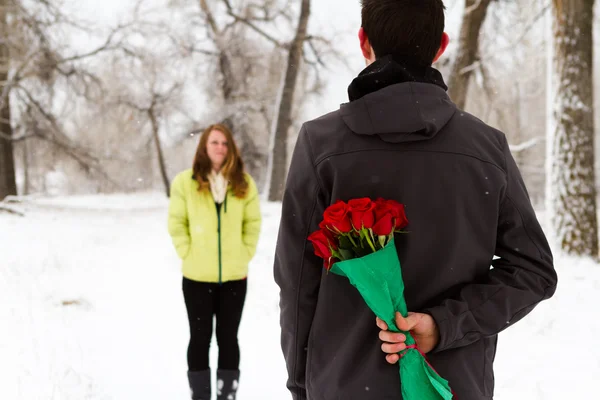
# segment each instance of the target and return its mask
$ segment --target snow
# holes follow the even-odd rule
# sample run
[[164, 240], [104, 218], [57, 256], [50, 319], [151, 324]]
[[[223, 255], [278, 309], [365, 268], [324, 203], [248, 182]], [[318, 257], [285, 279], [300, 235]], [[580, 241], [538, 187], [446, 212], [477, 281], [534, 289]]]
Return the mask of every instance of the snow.
[[[0, 213], [0, 318], [2, 325], [0, 348], [0, 398], [13, 400], [188, 399], [186, 355], [188, 327], [181, 289], [180, 264], [172, 248], [166, 228], [166, 200], [159, 201], [159, 194], [68, 197], [29, 201], [23, 205], [12, 205], [26, 212], [26, 218]], [[276, 231], [278, 220], [278, 206], [264, 205], [265, 220], [258, 254], [252, 262], [245, 313], [240, 332], [242, 354], [239, 399], [252, 399], [254, 393], [261, 393], [262, 399], [281, 399], [286, 397], [284, 360], [279, 350], [278, 311], [278, 291], [271, 277], [273, 242], [270, 233]], [[216, 366], [216, 351], [210, 354]], [[257, 359], [265, 368], [255, 368]]]
[[[25, 218], [0, 212], [0, 318], [3, 327], [0, 342], [0, 398], [13, 400], [189, 399], [186, 376], [186, 352], [188, 328], [182, 295], [179, 264], [166, 230], [166, 200], [159, 192], [146, 194], [63, 197], [29, 200], [11, 205], [25, 212]], [[591, 398], [592, 384], [600, 374], [600, 349], [594, 344], [600, 332], [600, 320], [594, 317], [600, 296], [600, 266], [589, 260], [560, 257], [555, 260], [560, 279], [558, 293], [522, 321], [501, 334], [496, 364], [496, 399], [539, 400]], [[263, 203], [264, 224], [257, 254], [251, 263], [247, 302], [240, 330], [242, 356], [239, 400], [277, 400], [290, 398], [285, 388], [286, 372], [279, 345], [278, 290], [272, 278], [272, 262], [281, 206], [276, 203]], [[216, 366], [216, 343], [211, 349], [211, 362]]]
[[34, 199], [34, 206], [46, 206], [58, 208], [93, 210], [105, 211], [110, 210], [119, 210], [123, 211], [130, 210], [162, 209], [168, 205], [168, 200], [163, 193], [157, 192], [150, 192], [136, 195], [120, 194], [110, 194], [106, 195], [100, 194], [81, 195], [64, 197], [64, 196], [42, 197]]

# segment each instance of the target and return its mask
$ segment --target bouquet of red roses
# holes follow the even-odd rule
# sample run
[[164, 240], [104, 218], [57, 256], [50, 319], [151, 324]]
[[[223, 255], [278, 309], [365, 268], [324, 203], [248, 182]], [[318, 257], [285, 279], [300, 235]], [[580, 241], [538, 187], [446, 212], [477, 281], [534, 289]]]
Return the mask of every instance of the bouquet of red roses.
[[[400, 312], [405, 318], [408, 312], [404, 296], [404, 284], [399, 260], [395, 248], [394, 233], [401, 232], [408, 224], [404, 205], [393, 200], [361, 198], [351, 200], [347, 203], [340, 200], [326, 209], [319, 230], [311, 234], [308, 239], [312, 242], [316, 255], [324, 259], [325, 268], [335, 274], [346, 277], [357, 289], [373, 313], [388, 324], [389, 330], [398, 332], [394, 318], [396, 312]], [[404, 400], [450, 400], [453, 396], [449, 384], [432, 368], [418, 348], [409, 332], [403, 332], [406, 336], [407, 349], [401, 353], [400, 370], [400, 379], [402, 383], [402, 392]]]

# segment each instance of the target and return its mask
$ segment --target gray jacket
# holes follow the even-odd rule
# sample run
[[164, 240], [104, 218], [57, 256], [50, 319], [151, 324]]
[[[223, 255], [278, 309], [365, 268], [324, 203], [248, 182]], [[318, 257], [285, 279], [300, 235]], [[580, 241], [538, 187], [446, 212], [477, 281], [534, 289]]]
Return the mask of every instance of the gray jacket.
[[395, 199], [406, 205], [410, 233], [395, 238], [406, 287], [405, 296], [410, 311], [431, 313], [440, 328], [441, 342], [428, 356], [432, 365], [450, 384], [459, 400], [492, 399], [494, 386], [493, 362], [499, 333], [527, 315], [539, 302], [552, 296], [558, 284], [551, 253], [504, 135], [471, 115], [457, 109], [440, 86], [431, 83], [405, 82], [387, 86], [344, 105], [339, 110], [304, 124], [298, 138], [291, 164], [284, 197], [274, 265], [275, 279], [280, 288], [282, 346], [289, 374], [288, 386], [295, 400], [397, 400], [402, 398], [398, 366], [386, 364], [374, 316], [353, 286], [343, 277], [326, 273], [306, 237], [319, 226], [325, 208], [336, 201], [362, 197]]

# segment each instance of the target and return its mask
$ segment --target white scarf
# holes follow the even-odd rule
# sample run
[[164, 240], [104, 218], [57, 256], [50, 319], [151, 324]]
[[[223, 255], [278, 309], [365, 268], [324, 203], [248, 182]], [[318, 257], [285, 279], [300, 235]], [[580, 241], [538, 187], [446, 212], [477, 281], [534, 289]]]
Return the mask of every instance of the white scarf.
[[215, 202], [220, 204], [224, 201], [227, 191], [228, 187], [228, 183], [227, 181], [221, 172], [216, 172], [212, 169], [208, 177], [213, 198]]

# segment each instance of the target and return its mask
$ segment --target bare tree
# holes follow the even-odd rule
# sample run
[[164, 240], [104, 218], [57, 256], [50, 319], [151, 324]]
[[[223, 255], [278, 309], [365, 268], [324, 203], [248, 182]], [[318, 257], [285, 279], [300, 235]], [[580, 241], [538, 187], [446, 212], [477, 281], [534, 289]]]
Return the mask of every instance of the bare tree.
[[[167, 187], [170, 165], [180, 167], [180, 160], [173, 160], [173, 146], [183, 146], [186, 153], [192, 144], [182, 135], [215, 121], [224, 122], [232, 128], [250, 171], [263, 187], [269, 154], [269, 136], [276, 129], [287, 134], [299, 117], [307, 92], [322, 88], [319, 72], [323, 68], [326, 57], [335, 56], [331, 43], [321, 37], [307, 34], [308, 14], [305, 19], [302, 43], [298, 45], [294, 15], [300, 3], [292, 0], [171, 0], [174, 9], [182, 25], [175, 24], [163, 11], [145, 20], [135, 20], [142, 0], [138, 0], [133, 21], [108, 33], [99, 46], [77, 53], [54, 37], [64, 29], [96, 35], [95, 29], [66, 17], [59, 0], [30, 2], [21, 0], [0, 0], [0, 4], [8, 4], [6, 21], [8, 58], [1, 58], [8, 72], [1, 83], [7, 111], [12, 111], [0, 132], [0, 194], [16, 192], [17, 182], [35, 191], [43, 188], [50, 165], [57, 173], [68, 174], [69, 189], [98, 191], [147, 189], [158, 180], [154, 173], [158, 170], [162, 184]], [[148, 53], [164, 61], [174, 60], [170, 72], [164, 69], [155, 73], [156, 86], [148, 85], [139, 76], [128, 82], [119, 82], [119, 90], [115, 89], [114, 75], [127, 75], [128, 70], [112, 71], [110, 66], [121, 63], [117, 59], [140, 59]], [[173, 78], [173, 71], [179, 70], [181, 63], [195, 65], [195, 73]], [[3, 189], [3, 177], [12, 177], [14, 190]], [[287, 93], [281, 103], [276, 101], [278, 92]], [[279, 155], [286, 165], [285, 150]], [[15, 180], [15, 170], [24, 178]], [[4, 155], [9, 147], [12, 159]], [[141, 7], [147, 13], [152, 7]], [[136, 42], [135, 35], [145, 40]]]
[[[215, 111], [211, 115], [232, 128], [251, 173], [258, 176], [259, 187], [269, 183], [270, 177], [268, 166], [272, 161], [270, 157], [270, 137], [279, 124], [280, 139], [287, 135], [295, 109], [301, 109], [311, 90], [321, 88], [319, 70], [323, 69], [326, 59], [337, 55], [331, 43], [323, 37], [306, 34], [310, 9], [308, 2], [293, 0], [220, 0], [212, 2], [198, 0], [203, 30], [193, 38], [193, 44], [187, 46], [190, 51], [200, 54], [214, 66], [212, 82], [219, 85], [218, 96], [211, 97]], [[316, 84], [310, 83], [302, 87], [296, 84], [298, 73], [305, 69], [313, 71], [311, 78]], [[275, 155], [280, 157], [284, 165], [287, 158], [284, 150]], [[293, 11], [297, 9], [306, 16], [295, 18]], [[304, 28], [299, 30], [298, 21], [305, 19]], [[177, 5], [188, 4], [185, 0], [173, 0]], [[281, 103], [279, 99], [283, 100], [283, 113], [279, 113]], [[289, 39], [280, 33], [290, 31]], [[295, 106], [286, 111], [286, 103]], [[300, 42], [298, 34], [305, 30]], [[306, 96], [294, 96], [300, 91]], [[285, 144], [278, 144], [277, 148], [285, 148]], [[219, 105], [216, 97], [222, 101]], [[294, 65], [287, 65], [292, 60]], [[308, 83], [302, 79], [301, 84]], [[307, 52], [302, 51], [305, 45]]]
[[553, 0], [553, 34], [554, 38], [552, 103], [553, 107], [552, 127], [549, 131], [550, 137], [548, 184], [549, 192], [549, 207], [554, 232], [562, 250], [569, 254], [598, 258], [598, 239], [596, 193], [594, 166], [593, 58], [593, 0]]
[[287, 66], [277, 118], [276, 128], [274, 134], [274, 141], [271, 156], [270, 170], [269, 201], [281, 201], [283, 196], [284, 186], [287, 173], [288, 148], [287, 143], [287, 139], [292, 122], [293, 102], [296, 89], [298, 74], [302, 60], [303, 50], [306, 40], [308, 23], [310, 15], [310, 0], [302, 0], [300, 14], [295, 36], [289, 46]]
[[0, 169], [0, 199], [16, 193], [14, 145], [19, 142], [34, 139], [36, 144], [46, 142], [54, 149], [73, 160], [86, 172], [98, 174], [109, 180], [102, 170], [100, 159], [92, 151], [79, 144], [67, 133], [64, 124], [57, 112], [56, 88], [60, 87], [70, 95], [60, 101], [64, 104], [75, 98], [84, 99], [101, 89], [100, 80], [83, 65], [84, 61], [113, 50], [126, 50], [118, 36], [124, 27], [119, 27], [112, 31], [101, 45], [82, 53], [73, 53], [58, 44], [51, 38], [61, 26], [89, 33], [88, 29], [72, 20], [62, 12], [59, 4], [45, 0], [29, 3], [18, 0], [2, 0], [0, 6], [1, 26], [3, 39], [0, 48], [2, 55], [0, 83], [2, 90], [0, 101], [2, 117], [0, 135], [0, 147], [2, 158]]
[[[252, 174], [257, 176], [265, 164], [266, 154], [260, 151], [256, 143], [257, 134], [256, 130], [252, 125], [250, 115], [259, 112], [268, 110], [270, 106], [263, 107], [266, 101], [256, 89], [252, 90], [253, 76], [260, 72], [260, 60], [250, 53], [254, 46], [249, 43], [253, 41], [248, 34], [253, 32], [268, 39], [276, 45], [280, 44], [258, 25], [272, 23], [284, 14], [277, 12], [273, 13], [266, 8], [263, 16], [257, 15], [259, 5], [252, 3], [245, 7], [241, 6], [239, 12], [229, 0], [222, 0], [218, 3], [225, 8], [224, 13], [226, 17], [223, 21], [219, 22], [215, 13], [206, 0], [199, 0], [200, 10], [206, 22], [213, 49], [204, 53], [216, 60], [220, 77], [219, 82], [224, 105], [221, 115], [221, 121], [232, 129], [239, 143], [240, 149]], [[262, 89], [263, 95], [271, 91]]]
[[547, 41], [545, 16], [549, 14], [551, 4], [544, 0], [535, 0], [525, 5], [508, 1], [495, 1], [487, 12], [485, 22], [481, 28], [479, 42], [480, 56], [472, 73], [468, 90], [465, 109], [481, 118], [487, 123], [505, 132], [528, 189], [532, 201], [536, 207], [544, 207], [546, 188], [545, 182], [546, 132], [547, 108], [539, 106], [546, 102]]
[[485, 20], [486, 16], [491, 0], [465, 0], [465, 8], [460, 33], [457, 53], [453, 63], [448, 83], [449, 90], [449, 94], [453, 101], [459, 108], [464, 109], [466, 102], [470, 79], [474, 70], [478, 67], [479, 41], [481, 28]]
[[131, 108], [140, 113], [146, 118], [150, 125], [152, 141], [153, 141], [156, 153], [156, 157], [159, 167], [160, 174], [166, 195], [170, 197], [170, 179], [168, 175], [166, 162], [160, 137], [161, 123], [165, 118], [166, 109], [170, 104], [174, 102], [174, 98], [179, 96], [181, 85], [176, 83], [164, 90], [158, 89], [157, 77], [155, 75], [152, 81], [148, 95], [148, 99], [144, 106], [141, 101], [136, 101], [129, 99], [120, 99], [119, 102]]

